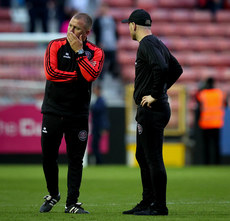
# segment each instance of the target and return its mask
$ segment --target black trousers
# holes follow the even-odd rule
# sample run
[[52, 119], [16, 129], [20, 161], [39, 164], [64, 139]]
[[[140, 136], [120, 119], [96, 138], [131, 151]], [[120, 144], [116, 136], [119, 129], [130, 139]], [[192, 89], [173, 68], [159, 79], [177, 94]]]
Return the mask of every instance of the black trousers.
[[87, 117], [76, 119], [56, 116], [44, 114], [43, 116], [41, 141], [43, 158], [43, 168], [46, 180], [48, 190], [51, 196], [55, 196], [59, 193], [58, 180], [58, 164], [57, 162], [59, 149], [63, 135], [65, 139], [68, 159], [68, 174], [67, 183], [68, 191], [66, 205], [68, 206], [77, 202], [78, 201], [80, 185], [81, 184], [83, 164], [83, 159], [87, 143], [88, 135], [88, 119]]
[[163, 139], [163, 133], [166, 126], [170, 118], [171, 113], [170, 108], [168, 102], [160, 103], [155, 102], [152, 106], [152, 108], [144, 107], [139, 106], [137, 112], [136, 121], [137, 119], [137, 137], [136, 158], [140, 166], [143, 192], [142, 196], [144, 201], [149, 202], [154, 202], [157, 207], [166, 207], [166, 194], [167, 176], [164, 164], [162, 155]]
[[48, 9], [46, 8], [40, 8], [32, 7], [29, 11], [30, 22], [29, 27], [29, 31], [31, 32], [35, 32], [36, 30], [36, 23], [39, 19], [41, 21], [42, 29], [43, 32], [48, 32]]
[[204, 153], [203, 151], [204, 159], [204, 163], [207, 164], [220, 164], [220, 143], [219, 145], [220, 139], [220, 129], [216, 128], [217, 129], [204, 129], [202, 130], [204, 149]]
[[96, 159], [96, 164], [102, 164], [102, 159], [100, 151], [100, 147], [99, 145], [101, 137], [101, 131], [99, 128], [98, 130], [94, 129], [93, 131], [93, 135], [92, 146], [93, 153]]

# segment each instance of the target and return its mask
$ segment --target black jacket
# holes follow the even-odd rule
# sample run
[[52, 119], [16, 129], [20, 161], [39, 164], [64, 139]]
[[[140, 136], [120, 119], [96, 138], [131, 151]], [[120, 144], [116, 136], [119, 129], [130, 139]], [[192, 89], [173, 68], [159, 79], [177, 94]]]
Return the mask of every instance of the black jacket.
[[84, 55], [79, 56], [72, 50], [66, 38], [52, 40], [48, 46], [46, 51], [44, 63], [45, 73], [47, 79], [46, 83], [45, 94], [42, 106], [42, 113], [45, 114], [49, 113], [60, 116], [79, 117], [84, 116], [88, 116], [89, 112], [89, 106], [91, 95], [91, 85], [92, 81], [96, 80], [102, 69], [104, 58], [104, 54], [102, 50], [93, 44], [87, 41], [85, 42], [83, 47], [85, 51]]
[[134, 95], [134, 99], [137, 105], [139, 105], [141, 101], [143, 96], [150, 95], [154, 98], [159, 100], [167, 97], [167, 89], [171, 87], [183, 72], [181, 66], [176, 59], [170, 52], [166, 46], [156, 37], [153, 35], [148, 35], [141, 40], [139, 46], [137, 53], [135, 65], [135, 78]]

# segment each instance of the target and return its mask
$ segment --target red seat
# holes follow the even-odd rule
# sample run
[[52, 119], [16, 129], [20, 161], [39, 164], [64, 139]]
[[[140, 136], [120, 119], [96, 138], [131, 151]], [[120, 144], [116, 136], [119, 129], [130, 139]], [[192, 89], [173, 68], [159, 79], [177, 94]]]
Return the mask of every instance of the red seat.
[[230, 14], [229, 10], [223, 11], [225, 10], [221, 10], [217, 12], [217, 22], [219, 22], [224, 23], [222, 22], [227, 23], [229, 24], [230, 22]]
[[137, 50], [137, 49], [139, 45], [140, 44], [136, 41], [133, 41], [130, 36], [126, 37], [123, 37], [118, 40], [118, 49], [121, 50], [126, 50], [124, 49], [131, 50]]
[[178, 78], [178, 82], [181, 82], [188, 83], [197, 81], [199, 78], [199, 73], [196, 69], [192, 68], [183, 68], [183, 72], [179, 79]]
[[202, 53], [182, 52], [175, 52], [174, 54], [181, 64], [185, 66], [191, 66], [189, 67], [196, 66], [219, 66], [229, 66], [230, 62], [230, 53], [224, 53], [206, 52]]
[[191, 16], [192, 12], [191, 10], [172, 10], [170, 16], [171, 21], [180, 22], [187, 22], [191, 20]]
[[158, 0], [158, 7], [173, 8], [195, 8], [197, 1], [198, 0]]
[[190, 12], [191, 20], [192, 22], [201, 23], [207, 23], [212, 21], [212, 16], [210, 12], [211, 11], [202, 11], [194, 10], [194, 12], [193, 10], [191, 14]]
[[230, 37], [230, 28], [225, 24], [220, 24], [216, 23], [218, 24], [210, 24], [204, 25], [202, 31], [203, 29], [202, 34], [206, 36], [223, 36]]
[[158, 23], [154, 23], [152, 26], [152, 30], [154, 34], [165, 36], [190, 36], [188, 37], [195, 36], [210, 36], [208, 37], [214, 36], [219, 37], [217, 36], [224, 37], [230, 37], [230, 28], [225, 24], [216, 24], [218, 23], [213, 24], [207, 23], [194, 23], [192, 24], [188, 22], [184, 23], [178, 23], [160, 22]]
[[0, 65], [21, 65], [19, 66], [25, 65], [38, 66], [43, 67], [43, 62], [44, 59], [42, 55], [32, 55], [22, 54], [18, 55], [8, 54], [3, 54], [5, 55], [0, 55]]
[[170, 37], [168, 38], [167, 39], [165, 43], [171, 51], [172, 50], [180, 51], [185, 50], [191, 50], [192, 44], [189, 43], [191, 43], [190, 39], [186, 38]]
[[1, 40], [0, 44], [0, 48], [34, 48], [38, 45], [36, 43], [32, 42], [2, 42]]
[[135, 8], [129, 7], [123, 7], [125, 8], [117, 7], [112, 7], [109, 9], [109, 13], [113, 18], [114, 16], [114, 18], [118, 24], [121, 23], [121, 20], [128, 18], [134, 9]]
[[216, 68], [205, 67], [203, 68], [198, 68], [199, 76], [199, 80], [204, 80], [208, 78], [209, 77], [214, 77], [212, 78], [216, 79], [220, 78], [220, 74], [218, 72]]
[[125, 83], [132, 83], [134, 82], [135, 74], [135, 66], [133, 65], [123, 65], [122, 68], [122, 78]]
[[106, 2], [109, 6], [114, 7], [130, 7], [134, 6], [133, 0], [103, 0], [103, 2]]
[[223, 68], [222, 75], [223, 80], [228, 81], [230, 80], [230, 67], [228, 67], [224, 69]]
[[21, 25], [12, 23], [10, 22], [1, 22], [0, 25], [0, 32], [23, 32], [23, 29]]
[[0, 8], [0, 19], [1, 23], [3, 21], [11, 21], [10, 9], [6, 8]]
[[210, 56], [209, 57], [209, 64], [213, 65], [214, 66], [229, 66], [230, 62], [230, 53], [217, 53], [219, 54], [214, 53]]
[[162, 9], [158, 8], [153, 10], [150, 12], [151, 17], [153, 21], [153, 25], [155, 25], [157, 21], [158, 22], [166, 22], [170, 21], [170, 9]]
[[2, 66], [0, 70], [0, 73], [1, 79], [14, 79], [31, 80], [36, 80], [40, 81], [45, 79], [44, 71], [43, 68], [39, 67], [31, 67], [13, 66], [14, 67], [8, 66]]
[[141, 8], [146, 10], [149, 11], [156, 7], [157, 5], [156, 1], [152, 0], [136, 0], [136, 8]]
[[121, 50], [119, 51], [118, 52], [118, 60], [120, 64], [125, 65], [132, 64], [130, 65], [135, 65], [136, 53], [136, 51], [129, 51]]
[[167, 8], [161, 9], [163, 8], [158, 8], [151, 11], [151, 16], [154, 22], [167, 22], [186, 23], [206, 23], [211, 22], [212, 17], [210, 12], [208, 11], [202, 11], [194, 10], [183, 8], [184, 9], [172, 8]]
[[217, 45], [215, 46], [217, 46], [217, 50], [222, 51], [230, 51], [230, 43], [229, 38], [225, 38], [217, 42], [216, 40]]
[[119, 35], [124, 36], [130, 36], [129, 28], [127, 24], [124, 24], [120, 22], [117, 23], [117, 28]]

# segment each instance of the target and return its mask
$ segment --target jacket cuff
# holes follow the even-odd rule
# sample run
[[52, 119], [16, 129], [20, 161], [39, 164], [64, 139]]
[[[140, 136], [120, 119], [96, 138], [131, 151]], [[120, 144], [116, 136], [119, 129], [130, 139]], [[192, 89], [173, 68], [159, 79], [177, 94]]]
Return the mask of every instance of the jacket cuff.
[[81, 54], [75, 53], [76, 57], [76, 58], [80, 58], [86, 56], [85, 52]]

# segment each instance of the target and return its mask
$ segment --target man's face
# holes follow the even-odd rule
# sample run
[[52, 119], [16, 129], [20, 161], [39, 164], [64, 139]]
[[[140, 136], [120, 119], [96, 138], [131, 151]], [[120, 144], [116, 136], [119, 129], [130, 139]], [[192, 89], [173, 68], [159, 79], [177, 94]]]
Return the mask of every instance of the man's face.
[[89, 32], [90, 31], [86, 30], [85, 23], [83, 19], [76, 19], [72, 18], [69, 23], [68, 29], [67, 33], [71, 32], [73, 33], [79, 38], [81, 34], [82, 36], [82, 40], [85, 41]]
[[130, 35], [132, 39], [133, 40], [137, 40], [136, 37], [136, 29], [135, 31], [136, 27], [136, 24], [132, 22], [130, 24], [129, 22], [129, 27]]

